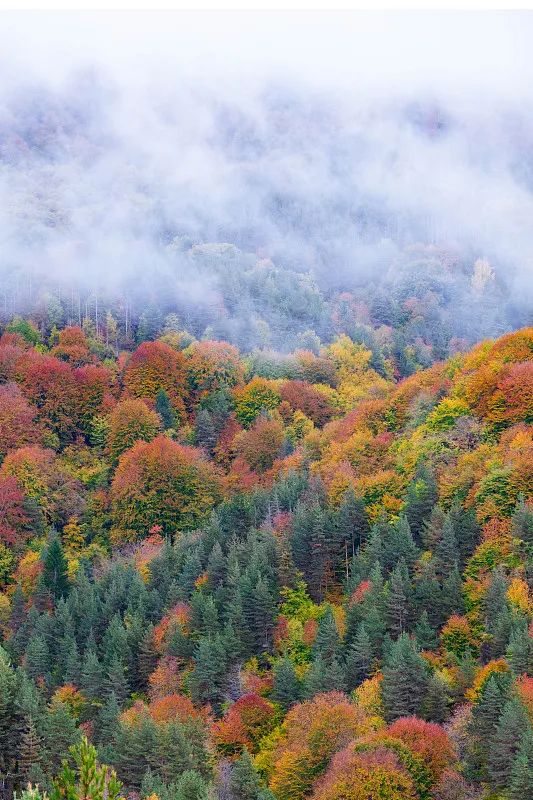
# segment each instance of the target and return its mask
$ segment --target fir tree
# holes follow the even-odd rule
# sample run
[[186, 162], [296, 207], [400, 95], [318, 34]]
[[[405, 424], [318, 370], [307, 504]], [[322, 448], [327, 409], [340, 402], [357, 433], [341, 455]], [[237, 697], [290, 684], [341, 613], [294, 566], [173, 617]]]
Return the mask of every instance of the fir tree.
[[459, 560], [459, 554], [457, 542], [452, 520], [448, 514], [444, 521], [441, 537], [436, 546], [435, 553], [438, 574], [444, 579], [448, 577]]
[[524, 496], [521, 494], [512, 518], [512, 532], [514, 537], [520, 539], [530, 546], [533, 545], [533, 510], [525, 502]]
[[525, 619], [519, 621], [512, 630], [507, 649], [507, 658], [512, 668], [516, 674], [533, 674], [533, 642], [529, 632], [527, 621]]
[[274, 680], [273, 684], [272, 699], [279, 704], [286, 710], [301, 698], [301, 686], [292, 662], [287, 656], [276, 662], [273, 670]]
[[67, 596], [69, 591], [69, 584], [67, 576], [67, 564], [59, 537], [55, 536], [48, 545], [44, 559], [42, 576], [44, 584], [56, 599]]
[[70, 747], [79, 740], [80, 734], [74, 719], [65, 703], [55, 703], [49, 710], [44, 719], [44, 749], [46, 766], [50, 773], [54, 775], [58, 773], [63, 759], [68, 756]]
[[386, 614], [389, 630], [393, 638], [397, 638], [402, 633], [406, 630], [409, 613], [409, 606], [408, 599], [410, 591], [409, 581], [407, 568], [405, 563], [402, 558], [396, 566], [393, 571], [388, 582], [388, 593], [386, 605]]
[[400, 717], [420, 714], [428, 687], [428, 678], [427, 667], [415, 644], [406, 633], [402, 633], [392, 645], [390, 651], [387, 655], [383, 669], [382, 695], [385, 708], [386, 718], [391, 721]]
[[508, 792], [510, 800], [524, 800], [533, 796], [533, 732], [530, 728], [522, 738], [517, 755], [511, 766], [508, 784]]
[[432, 650], [436, 648], [437, 644], [437, 637], [434, 628], [429, 624], [428, 613], [424, 608], [415, 627], [415, 635], [418, 644], [422, 650]]
[[156, 396], [155, 409], [161, 419], [163, 429], [166, 430], [174, 427], [175, 421], [175, 416], [168, 396], [165, 390], [161, 388]]
[[274, 602], [266, 580], [260, 577], [255, 587], [254, 596], [253, 627], [257, 645], [260, 650], [269, 650], [272, 638], [274, 613]]
[[226, 657], [223, 645], [218, 637], [211, 639], [207, 637], [201, 637], [194, 658], [195, 667], [190, 679], [191, 694], [194, 702], [202, 705], [208, 703], [218, 704], [221, 700], [225, 677]]
[[122, 706], [130, 694], [130, 689], [126, 675], [126, 669], [123, 660], [114, 654], [108, 667], [104, 684], [105, 692], [109, 697], [114, 694], [119, 704]]
[[32, 679], [36, 681], [41, 678], [48, 682], [50, 681], [51, 658], [47, 642], [44, 636], [40, 635], [34, 635], [30, 640], [26, 649], [25, 658], [25, 668], [27, 673]]
[[35, 767], [42, 765], [42, 740], [37, 731], [34, 719], [31, 716], [27, 721], [25, 730], [21, 738], [20, 751], [18, 763], [20, 782], [24, 784], [32, 781], [35, 773]]
[[346, 683], [349, 692], [355, 688], [364, 680], [369, 677], [373, 660], [372, 647], [365, 623], [363, 621], [359, 626], [355, 637], [346, 657]]
[[530, 729], [530, 722], [526, 711], [521, 701], [513, 696], [506, 704], [499, 719], [495, 732], [489, 743], [489, 771], [494, 788], [503, 788], [507, 785], [513, 763], [518, 754], [523, 737]]
[[236, 800], [267, 800], [267, 792], [269, 791], [262, 788], [259, 775], [249, 754], [247, 749], [245, 748], [239, 759], [236, 760], [232, 769], [229, 785], [232, 797]]
[[409, 485], [407, 490], [405, 512], [413, 535], [418, 542], [424, 529], [424, 523], [430, 518], [431, 512], [437, 500], [437, 488], [435, 478], [432, 472], [425, 465], [420, 465], [417, 469], [414, 479]]
[[103, 668], [94, 649], [90, 646], [85, 652], [83, 662], [81, 680], [81, 687], [85, 695], [91, 700], [98, 700], [101, 696], [103, 690], [104, 678], [104, 673]]
[[334, 616], [331, 607], [329, 604], [319, 621], [318, 628], [315, 640], [313, 644], [313, 652], [315, 655], [320, 654], [326, 663], [330, 663], [334, 659], [338, 652], [339, 646], [339, 636]]

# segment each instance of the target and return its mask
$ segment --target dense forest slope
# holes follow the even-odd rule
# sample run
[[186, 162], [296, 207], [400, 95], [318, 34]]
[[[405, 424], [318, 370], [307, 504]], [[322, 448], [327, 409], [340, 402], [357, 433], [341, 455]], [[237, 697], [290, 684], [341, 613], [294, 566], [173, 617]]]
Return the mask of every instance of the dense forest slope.
[[[228, 341], [195, 338], [174, 316], [127, 344], [112, 315], [79, 326], [55, 327], [50, 315], [11, 319], [0, 340], [0, 787], [6, 797], [32, 783], [25, 797], [67, 797], [74, 775], [61, 767], [64, 758], [86, 770], [94, 757], [115, 769], [123, 789], [107, 774], [109, 798], [128, 793], [163, 800], [202, 800], [215, 794], [224, 800], [471, 800], [481, 798], [520, 800], [533, 796], [533, 655], [531, 586], [533, 575], [533, 328], [526, 328], [472, 348], [422, 345], [428, 338], [412, 333], [395, 348], [396, 320], [377, 330], [364, 307], [344, 295], [331, 320], [353, 314], [352, 336], [333, 326], [323, 346], [314, 332], [305, 329], [291, 354], [260, 349], [244, 356]], [[490, 273], [478, 266], [479, 288]], [[431, 327], [426, 307], [418, 323]]]

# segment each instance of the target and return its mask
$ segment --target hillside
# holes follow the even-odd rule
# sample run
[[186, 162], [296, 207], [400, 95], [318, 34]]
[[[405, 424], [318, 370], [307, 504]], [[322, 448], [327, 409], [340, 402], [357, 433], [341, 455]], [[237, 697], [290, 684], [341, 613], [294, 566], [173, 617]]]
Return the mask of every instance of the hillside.
[[[91, 759], [90, 741], [100, 762], [111, 766], [124, 786], [109, 791], [162, 800], [305, 800], [482, 800], [523, 800], [532, 794], [533, 756], [533, 327], [467, 348], [466, 341], [425, 344], [432, 314], [405, 303], [417, 321], [410, 330], [376, 324], [352, 296], [343, 296], [322, 341], [306, 327], [292, 353], [261, 349], [241, 353], [232, 342], [194, 336], [175, 316], [157, 330], [136, 329], [137, 342], [118, 329], [110, 311], [102, 324], [56, 326], [49, 315], [10, 319], [0, 338], [0, 770], [5, 797], [31, 783], [65, 797], [68, 773], [58, 780], [62, 759]], [[359, 327], [349, 336], [339, 321], [342, 314]], [[305, 287], [305, 304], [314, 303], [312, 289]]]

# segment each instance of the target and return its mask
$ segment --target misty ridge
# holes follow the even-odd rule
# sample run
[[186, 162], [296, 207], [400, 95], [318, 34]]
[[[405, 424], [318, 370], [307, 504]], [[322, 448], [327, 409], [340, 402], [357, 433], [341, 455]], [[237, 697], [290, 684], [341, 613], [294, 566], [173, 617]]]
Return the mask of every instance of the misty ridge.
[[286, 352], [329, 340], [343, 332], [372, 346], [376, 335], [380, 346], [418, 348], [417, 363], [423, 366], [486, 336], [495, 336], [531, 322], [533, 246], [533, 117], [524, 103], [417, 94], [314, 89], [296, 82], [263, 81], [253, 92], [223, 91], [173, 75], [158, 86], [122, 85], [102, 69], [73, 72], [58, 86], [21, 77], [2, 88], [0, 110], [0, 318], [4, 324], [17, 314], [32, 314], [41, 325], [80, 323], [90, 317], [98, 328], [109, 310], [118, 322], [124, 340], [157, 337], [166, 327], [184, 327], [195, 337], [227, 339], [244, 349], [267, 348]]

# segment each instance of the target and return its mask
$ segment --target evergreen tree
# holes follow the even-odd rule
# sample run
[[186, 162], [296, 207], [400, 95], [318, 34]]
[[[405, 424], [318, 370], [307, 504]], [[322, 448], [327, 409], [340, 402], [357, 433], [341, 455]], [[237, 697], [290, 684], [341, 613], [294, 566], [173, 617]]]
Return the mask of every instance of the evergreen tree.
[[212, 414], [207, 408], [202, 408], [197, 411], [195, 427], [195, 436], [196, 444], [201, 447], [210, 455], [212, 455], [217, 442], [217, 432]]
[[105, 691], [109, 698], [113, 693], [121, 707], [130, 694], [130, 689], [126, 675], [126, 669], [123, 660], [114, 654], [108, 667], [104, 684]]
[[326, 663], [330, 663], [334, 659], [338, 652], [339, 646], [339, 636], [334, 616], [330, 605], [328, 605], [324, 613], [321, 617], [319, 621], [316, 637], [313, 646], [313, 655], [320, 654]]
[[78, 685], [80, 681], [80, 653], [75, 639], [72, 635], [64, 638], [61, 648], [63, 652], [63, 682]]
[[179, 777], [175, 785], [175, 794], [176, 800], [207, 800], [209, 794], [206, 782], [200, 773], [194, 770], [185, 770]]
[[437, 637], [434, 628], [429, 624], [428, 613], [424, 608], [415, 627], [415, 635], [418, 644], [422, 650], [432, 650], [436, 648], [437, 644]]
[[462, 614], [464, 611], [463, 587], [460, 573], [457, 564], [456, 564], [443, 583], [441, 596], [442, 598], [442, 609], [446, 618], [453, 614]]
[[194, 658], [194, 670], [190, 677], [190, 689], [193, 702], [202, 705], [208, 703], [216, 705], [221, 701], [225, 679], [226, 656], [223, 645], [218, 637], [211, 639], [207, 637], [201, 637]]
[[448, 514], [444, 521], [441, 537], [436, 546], [435, 553], [437, 568], [437, 572], [441, 578], [446, 579], [459, 561], [459, 552], [453, 522]]
[[40, 677], [49, 683], [51, 679], [50, 673], [51, 665], [51, 661], [50, 654], [47, 642], [43, 635], [35, 635], [29, 640], [25, 655], [25, 668], [28, 675], [36, 682]]
[[94, 649], [90, 646], [85, 652], [83, 662], [81, 680], [81, 687], [84, 694], [91, 700], [98, 700], [101, 696], [103, 691], [104, 677], [104, 673], [103, 668]]
[[384, 564], [388, 571], [393, 570], [400, 560], [404, 561], [410, 571], [419, 555], [419, 550], [415, 543], [412, 533], [411, 528], [406, 516], [402, 515], [396, 524], [389, 526], [387, 537], [384, 540]]
[[81, 797], [85, 800], [100, 800], [104, 797], [108, 800], [121, 800], [120, 795], [121, 784], [117, 780], [115, 773], [106, 766], [101, 766], [97, 761], [97, 753], [95, 747], [89, 744], [85, 737], [78, 744], [70, 748], [70, 755], [75, 764], [76, 770], [71, 769], [68, 764], [64, 764], [60, 774], [54, 780], [54, 788], [51, 796], [53, 800], [59, 800], [59, 798], [72, 798]]
[[235, 762], [231, 773], [229, 785], [232, 797], [236, 800], [268, 800], [269, 791], [262, 788], [258, 772], [246, 747], [239, 758]]
[[346, 657], [346, 683], [349, 692], [358, 686], [361, 682], [369, 677], [372, 665], [373, 656], [372, 651], [372, 646], [365, 623], [363, 621], [359, 626], [355, 637]]
[[139, 644], [137, 659], [137, 673], [139, 677], [140, 685], [141, 689], [146, 688], [149, 677], [156, 667], [158, 657], [153, 639], [153, 625], [150, 623], [146, 629]]
[[472, 554], [479, 540], [480, 532], [480, 526], [476, 519], [475, 512], [471, 510], [465, 511], [459, 503], [450, 508], [449, 516], [453, 526], [459, 551], [460, 561], [461, 568]]
[[533, 796], [533, 732], [530, 728], [522, 738], [517, 755], [510, 769], [508, 785], [508, 792], [510, 800], [524, 800]]
[[388, 592], [386, 604], [386, 616], [390, 633], [393, 638], [397, 638], [402, 633], [406, 630], [409, 613], [409, 600], [410, 588], [407, 568], [405, 563], [402, 558], [396, 566], [393, 571], [388, 582]]
[[525, 502], [524, 496], [521, 495], [518, 502], [512, 517], [512, 532], [514, 537], [520, 539], [530, 546], [533, 545], [533, 511], [530, 505], [528, 506]]
[[512, 668], [516, 674], [525, 674], [533, 675], [533, 642], [529, 632], [527, 621], [521, 619], [514, 627], [510, 635], [509, 644], [507, 650], [507, 658]]
[[502, 673], [491, 675], [482, 687], [480, 695], [473, 709], [468, 731], [471, 738], [468, 743], [468, 750], [467, 763], [468, 771], [475, 779], [488, 779], [487, 767], [491, 744], [494, 738], [500, 717], [509, 695], [509, 678]]
[[253, 628], [255, 635], [256, 643], [259, 650], [268, 650], [271, 646], [273, 627], [274, 629], [274, 602], [266, 580], [260, 577], [255, 587], [254, 595]]
[[434, 628], [440, 627], [448, 616], [443, 608], [445, 600], [439, 583], [436, 576], [434, 559], [423, 560], [419, 567], [413, 597], [413, 603], [415, 611], [419, 614], [425, 613], [429, 623]]
[[34, 719], [31, 716], [27, 721], [25, 730], [21, 738], [20, 751], [18, 762], [19, 774], [20, 781], [23, 785], [33, 780], [35, 775], [35, 766], [40, 767], [42, 763], [42, 759], [43, 745], [42, 740], [37, 731]]
[[433, 473], [423, 464], [418, 467], [414, 478], [407, 488], [405, 512], [413, 535], [417, 541], [421, 541], [421, 535], [424, 529], [424, 523], [430, 518], [431, 512], [438, 499], [436, 482]]
[[361, 546], [368, 536], [370, 528], [363, 501], [356, 497], [354, 490], [351, 486], [346, 492], [334, 520], [336, 529], [339, 564], [340, 568], [339, 577], [343, 575], [348, 559], [354, 558], [356, 549]]
[[79, 740], [80, 734], [74, 719], [65, 703], [54, 703], [45, 716], [43, 724], [45, 763], [48, 770], [53, 776], [58, 773], [63, 759], [67, 758], [70, 747]]
[[503, 788], [507, 785], [514, 760], [517, 756], [523, 738], [530, 729], [530, 722], [526, 711], [521, 701], [514, 696], [506, 704], [500, 717], [494, 734], [489, 743], [489, 771], [492, 783], [497, 788]]
[[67, 596], [69, 591], [69, 584], [67, 576], [67, 564], [59, 537], [55, 536], [48, 545], [44, 559], [42, 577], [44, 586], [49, 590], [53, 597], [57, 599]]
[[301, 687], [292, 662], [290, 658], [286, 656], [275, 663], [273, 671], [273, 684], [272, 699], [279, 704], [286, 710], [301, 698]]
[[102, 757], [106, 760], [112, 761], [114, 756], [112, 744], [118, 734], [119, 724], [120, 706], [114, 692], [112, 691], [99, 711], [95, 728], [96, 739], [100, 743], [99, 747]]
[[386, 717], [390, 721], [405, 716], [420, 715], [428, 687], [428, 676], [427, 667], [415, 644], [406, 633], [402, 633], [392, 645], [386, 657], [383, 670], [382, 694]]
[[161, 419], [163, 429], [166, 430], [174, 427], [175, 423], [175, 417], [169, 397], [165, 390], [161, 388], [156, 396], [155, 409]]

